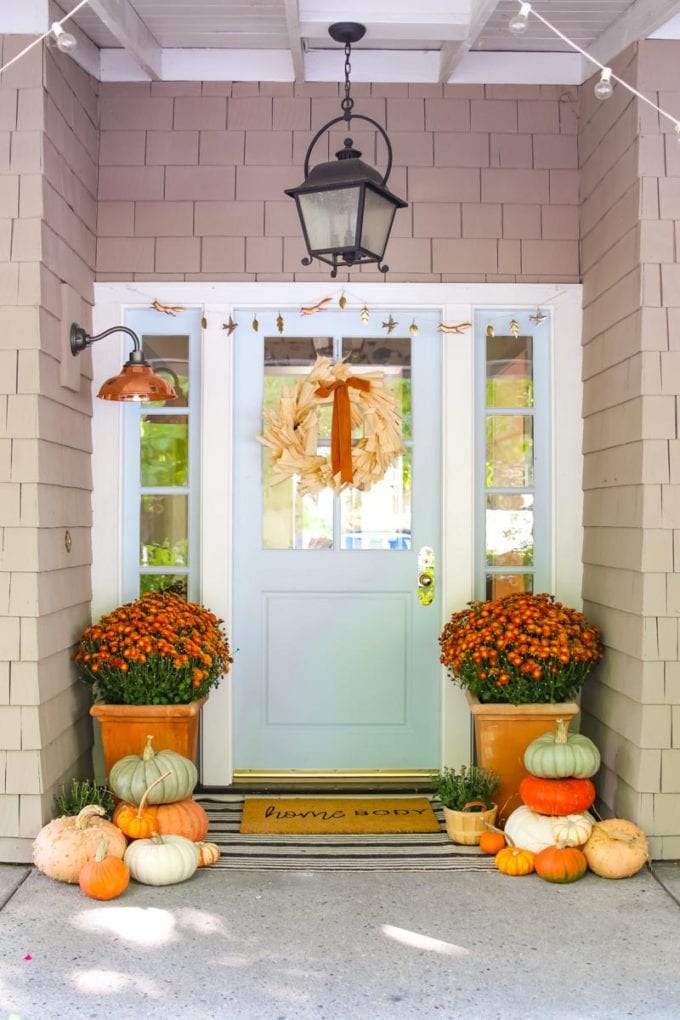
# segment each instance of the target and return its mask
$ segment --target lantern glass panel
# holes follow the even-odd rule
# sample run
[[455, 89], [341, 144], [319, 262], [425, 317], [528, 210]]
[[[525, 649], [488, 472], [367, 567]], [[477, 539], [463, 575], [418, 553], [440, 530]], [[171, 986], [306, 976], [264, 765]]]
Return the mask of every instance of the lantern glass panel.
[[365, 191], [364, 214], [362, 227], [361, 248], [377, 256], [382, 259], [388, 240], [395, 212], [395, 206], [390, 200], [367, 187]]
[[356, 247], [356, 231], [361, 188], [357, 186], [322, 191], [302, 193], [298, 197], [300, 211], [308, 237], [310, 251], [324, 252], [336, 249]]

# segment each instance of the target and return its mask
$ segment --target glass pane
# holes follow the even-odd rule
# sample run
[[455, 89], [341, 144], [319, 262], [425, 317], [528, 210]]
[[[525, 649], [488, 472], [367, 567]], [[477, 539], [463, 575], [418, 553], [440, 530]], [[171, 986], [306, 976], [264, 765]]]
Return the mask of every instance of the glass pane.
[[356, 246], [356, 235], [360, 188], [356, 186], [338, 188], [328, 191], [303, 194], [299, 196], [299, 206], [308, 237], [310, 250], [325, 252], [331, 249]]
[[365, 190], [364, 211], [362, 226], [361, 247], [382, 259], [396, 209], [393, 203], [367, 186]]
[[[263, 548], [268, 549], [313, 549], [332, 548], [333, 536], [333, 497], [330, 490], [324, 490], [316, 497], [298, 495], [296, 478], [281, 481], [272, 473], [270, 452], [265, 448], [263, 452]], [[285, 387], [292, 388], [309, 373], [318, 356], [331, 357], [333, 352], [333, 340], [328, 338], [290, 338], [266, 337], [264, 344], [264, 402], [267, 407], [276, 407]], [[332, 406], [320, 408], [319, 453], [328, 457]]]
[[486, 554], [487, 564], [491, 566], [532, 566], [534, 538], [533, 533], [533, 496], [528, 494], [495, 494], [486, 496]]
[[188, 579], [187, 575], [151, 574], [140, 574], [140, 596], [149, 591], [160, 591], [170, 588], [186, 599], [188, 592]]
[[495, 336], [486, 338], [486, 371], [487, 375], [486, 400], [488, 407], [533, 407], [533, 357], [532, 353], [533, 341], [530, 336]]
[[531, 487], [533, 483], [533, 420], [532, 416], [510, 415], [488, 415], [486, 421], [486, 487]]
[[411, 450], [407, 449], [404, 453], [388, 470], [382, 480], [365, 493], [351, 486], [341, 493], [341, 549], [410, 549], [411, 542]]
[[386, 387], [394, 396], [403, 421], [402, 434], [405, 442], [412, 440], [411, 389], [411, 341], [407, 339], [398, 339], [382, 338], [376, 339], [344, 338], [342, 349], [343, 358], [350, 364], [378, 368], [384, 373]]
[[140, 420], [140, 484], [144, 487], [182, 487], [188, 485], [188, 419], [186, 415], [143, 415]]
[[529, 593], [533, 591], [533, 576], [530, 574], [497, 574], [486, 576], [486, 600], [495, 600], [510, 594], [519, 593]]
[[140, 531], [140, 561], [142, 566], [188, 566], [188, 495], [142, 495], [141, 500]]
[[155, 373], [168, 380], [176, 391], [176, 398], [167, 401], [148, 403], [146, 407], [187, 407], [189, 398], [189, 338], [185, 335], [174, 336], [143, 335], [141, 339], [144, 355]]

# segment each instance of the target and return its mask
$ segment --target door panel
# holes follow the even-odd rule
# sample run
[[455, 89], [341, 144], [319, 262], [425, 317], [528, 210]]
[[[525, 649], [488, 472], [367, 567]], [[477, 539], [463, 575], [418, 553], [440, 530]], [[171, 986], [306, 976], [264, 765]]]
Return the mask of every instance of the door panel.
[[[404, 328], [385, 338], [361, 323], [356, 313], [321, 313], [294, 325], [294, 339], [277, 336], [274, 315], [259, 314], [260, 331], [251, 329], [252, 312], [236, 316], [240, 328], [235, 332], [234, 483], [234, 644], [237, 657], [233, 668], [235, 766], [237, 770], [434, 769], [439, 763], [440, 675], [437, 640], [441, 615], [438, 600], [425, 607], [417, 599], [418, 553], [423, 545], [440, 550], [440, 339], [436, 315], [418, 315], [419, 334], [412, 340], [407, 329], [413, 316], [400, 315]], [[404, 423], [405, 455], [368, 494], [352, 488], [300, 498], [292, 480], [272, 484], [268, 453], [255, 439], [262, 431], [262, 403], [265, 392], [276, 405], [282, 385], [307, 375], [317, 353], [348, 358], [356, 375], [380, 370], [399, 400]], [[317, 450], [329, 456], [330, 409], [322, 413]]]

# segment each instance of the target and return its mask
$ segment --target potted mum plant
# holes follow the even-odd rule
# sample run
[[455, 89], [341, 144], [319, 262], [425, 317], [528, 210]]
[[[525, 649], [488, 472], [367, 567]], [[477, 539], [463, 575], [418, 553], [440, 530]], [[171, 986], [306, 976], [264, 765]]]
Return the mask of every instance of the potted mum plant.
[[462, 766], [458, 770], [445, 767], [434, 777], [434, 791], [443, 807], [447, 832], [453, 842], [466, 845], [477, 845], [488, 824], [495, 825], [498, 808], [494, 797], [499, 781], [498, 775], [477, 765]]
[[211, 690], [229, 670], [232, 660], [221, 620], [203, 606], [187, 602], [173, 589], [149, 592], [103, 616], [99, 622], [86, 628], [79, 641], [75, 657], [82, 680], [92, 688], [95, 701], [89, 712], [100, 721], [107, 775], [112, 764], [125, 755], [141, 753], [148, 735], [153, 735], [156, 749], [173, 749], [193, 760], [196, 753], [199, 713]]
[[533, 739], [554, 728], [556, 719], [573, 719], [579, 712], [577, 697], [591, 669], [602, 657], [604, 651], [598, 627], [590, 624], [582, 613], [564, 606], [549, 594], [514, 593], [490, 602], [473, 601], [450, 617], [440, 637], [441, 661], [446, 667], [452, 680], [463, 688], [474, 719], [477, 763], [498, 772], [501, 776], [497, 796], [502, 820], [519, 804], [518, 787], [526, 772], [523, 763], [524, 750]]

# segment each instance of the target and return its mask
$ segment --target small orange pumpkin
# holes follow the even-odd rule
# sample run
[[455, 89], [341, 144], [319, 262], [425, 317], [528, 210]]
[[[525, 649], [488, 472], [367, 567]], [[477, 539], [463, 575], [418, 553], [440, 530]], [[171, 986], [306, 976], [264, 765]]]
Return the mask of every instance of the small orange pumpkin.
[[150, 838], [153, 832], [159, 831], [157, 821], [158, 807], [147, 805], [148, 796], [155, 786], [170, 775], [169, 771], [157, 779], [146, 788], [138, 806], [133, 803], [122, 801], [116, 806], [112, 817], [113, 821], [129, 839]]
[[221, 854], [220, 848], [216, 844], [207, 842], [199, 841], [196, 845], [199, 855], [199, 859], [198, 868], [206, 867], [215, 863], [219, 858]]
[[488, 830], [482, 834], [479, 844], [481, 850], [486, 854], [495, 855], [506, 846], [506, 839], [502, 833], [494, 830]]
[[534, 865], [536, 873], [542, 878], [548, 881], [563, 884], [574, 882], [583, 877], [587, 869], [587, 861], [583, 852], [578, 847], [564, 847], [550, 846], [539, 852], [535, 857]]
[[122, 894], [128, 887], [130, 875], [127, 865], [119, 858], [108, 854], [108, 842], [105, 838], [100, 843], [94, 858], [88, 861], [80, 868], [79, 883], [81, 889], [87, 896], [99, 900], [110, 900]]
[[528, 850], [513, 846], [502, 849], [496, 854], [495, 861], [496, 867], [504, 874], [512, 876], [521, 876], [529, 874], [534, 871], [534, 854]]
[[528, 774], [520, 783], [519, 794], [524, 804], [537, 813], [554, 816], [561, 816], [580, 813], [588, 810], [593, 804], [596, 794], [594, 784], [587, 778], [578, 779], [574, 778], [555, 779], [543, 778]]

